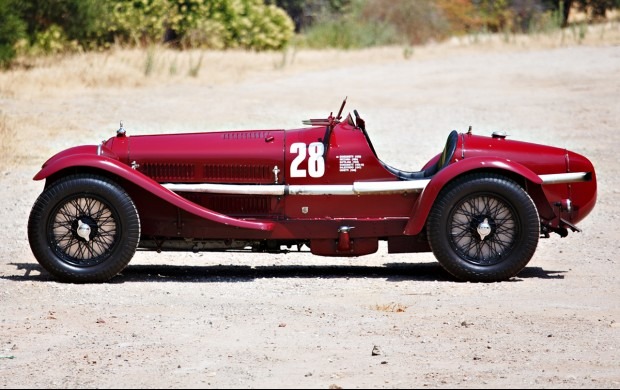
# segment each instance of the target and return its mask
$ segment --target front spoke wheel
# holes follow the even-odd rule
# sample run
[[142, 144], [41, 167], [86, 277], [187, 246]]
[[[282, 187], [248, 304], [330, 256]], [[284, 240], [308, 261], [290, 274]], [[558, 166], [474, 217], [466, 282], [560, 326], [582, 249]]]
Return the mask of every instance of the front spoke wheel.
[[30, 214], [28, 225], [28, 236], [31, 248], [38, 262], [49, 272], [62, 281], [79, 283], [90, 282], [104, 282], [118, 274], [129, 262], [136, 250], [140, 237], [140, 221], [136, 207], [127, 192], [118, 184], [107, 178], [95, 175], [80, 174], [66, 177], [47, 186], [35, 203]]
[[118, 241], [121, 232], [117, 224], [118, 216], [114, 214], [110, 206], [103, 200], [90, 197], [76, 197], [59, 206], [54, 217], [51, 221], [49, 241], [59, 255], [67, 262], [77, 266], [91, 266], [105, 259], [107, 255], [111, 252]]

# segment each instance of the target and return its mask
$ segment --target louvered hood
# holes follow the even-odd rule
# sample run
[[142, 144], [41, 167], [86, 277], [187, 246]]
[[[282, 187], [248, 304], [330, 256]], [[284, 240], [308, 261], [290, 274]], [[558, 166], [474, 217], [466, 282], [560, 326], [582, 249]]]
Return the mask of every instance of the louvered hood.
[[[276, 184], [274, 169], [282, 171], [284, 158], [284, 130], [254, 130], [244, 131], [158, 135], [116, 137], [109, 140], [106, 144], [120, 159], [146, 175], [159, 182], [192, 183], [233, 183], [256, 184]], [[279, 174], [276, 181], [281, 183], [283, 175]]]

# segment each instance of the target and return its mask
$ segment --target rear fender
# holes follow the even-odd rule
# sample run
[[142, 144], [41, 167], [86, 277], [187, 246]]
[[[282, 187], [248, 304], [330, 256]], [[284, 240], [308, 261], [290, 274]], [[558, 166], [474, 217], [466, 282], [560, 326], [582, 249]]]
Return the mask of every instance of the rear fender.
[[528, 168], [522, 165], [506, 159], [482, 157], [472, 157], [450, 164], [434, 175], [417, 200], [412, 209], [411, 217], [404, 230], [404, 235], [417, 235], [422, 231], [429, 213], [439, 193], [449, 182], [466, 173], [477, 171], [510, 172], [511, 176], [518, 175], [535, 184], [539, 185], [543, 184], [541, 178]]
[[187, 212], [202, 218], [226, 225], [242, 228], [257, 230], [269, 231], [273, 229], [273, 222], [259, 222], [236, 219], [200, 206], [163, 187], [159, 183], [140, 172], [114, 159], [102, 155], [84, 154], [73, 154], [48, 161], [33, 179], [40, 180], [59, 174], [64, 170], [79, 168], [95, 169], [105, 171], [114, 176], [120, 177], [131, 182], [167, 202]]

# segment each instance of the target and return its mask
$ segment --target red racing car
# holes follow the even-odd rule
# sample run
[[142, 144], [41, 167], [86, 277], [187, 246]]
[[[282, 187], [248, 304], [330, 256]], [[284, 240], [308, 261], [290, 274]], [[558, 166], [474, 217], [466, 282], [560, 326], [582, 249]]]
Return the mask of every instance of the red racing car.
[[477, 282], [503, 281], [516, 275], [529, 263], [541, 238], [548, 238], [553, 231], [563, 237], [591, 212], [596, 202], [596, 174], [592, 163], [582, 155], [561, 148], [510, 140], [502, 132], [487, 136], [451, 131], [443, 149], [416, 172], [404, 171], [382, 162], [375, 152], [364, 123], [356, 110], [342, 118], [346, 98], [336, 115], [304, 121], [305, 128], [286, 130], [249, 130], [160, 135], [128, 136], [122, 126], [115, 136], [97, 145], [74, 146], [57, 154], [44, 163], [34, 180], [45, 180], [44, 190], [33, 205], [28, 222], [28, 239], [36, 260], [60, 281], [77, 283], [109, 281], [127, 266], [137, 249], [159, 251], [238, 251], [280, 253], [294, 249], [322, 256], [360, 256], [377, 252], [380, 240], [387, 243], [387, 253], [432, 252], [443, 268], [459, 280]]

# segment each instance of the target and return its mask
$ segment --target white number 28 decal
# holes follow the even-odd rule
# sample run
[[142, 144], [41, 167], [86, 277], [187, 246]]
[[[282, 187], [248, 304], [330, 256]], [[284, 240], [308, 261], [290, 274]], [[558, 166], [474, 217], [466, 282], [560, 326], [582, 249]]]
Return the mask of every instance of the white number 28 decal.
[[[296, 155], [291, 164], [290, 171], [290, 177], [306, 177], [308, 175], [314, 178], [322, 177], [325, 172], [325, 164], [323, 156], [324, 150], [324, 145], [320, 142], [314, 142], [307, 145], [301, 142], [291, 144], [290, 152]], [[308, 154], [308, 170], [302, 169], [299, 168], [300, 164], [305, 160]]]

